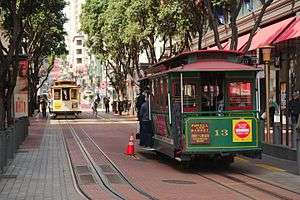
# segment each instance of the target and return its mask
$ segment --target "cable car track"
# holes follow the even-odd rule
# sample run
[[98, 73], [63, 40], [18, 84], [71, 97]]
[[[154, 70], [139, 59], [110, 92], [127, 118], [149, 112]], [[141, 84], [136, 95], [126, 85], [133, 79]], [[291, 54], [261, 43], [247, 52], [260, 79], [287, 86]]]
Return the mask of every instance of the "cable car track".
[[[249, 194], [249, 191], [235, 189], [234, 187], [238, 184], [257, 191], [273, 197], [274, 198], [285, 200], [293, 200], [295, 199], [288, 196], [295, 195], [299, 195], [300, 198], [300, 193], [297, 192], [280, 186], [261, 179], [256, 177], [250, 176], [241, 172], [234, 172], [233, 174], [229, 175], [230, 174], [220, 173], [215, 173], [211, 176], [209, 175], [205, 175], [198, 173], [196, 174], [208, 180], [224, 187], [228, 189], [244, 196], [248, 198], [248, 199], [257, 200], [262, 198], [260, 197], [253, 197], [256, 195], [253, 195]], [[287, 196], [280, 194], [280, 192], [275, 192], [270, 189], [266, 189], [267, 187], [265, 186], [268, 186], [274, 189], [284, 191], [291, 194]], [[230, 180], [232, 182], [237, 183], [235, 184], [229, 184], [234, 186], [230, 186], [224, 181], [219, 181], [220, 177], [223, 178]], [[253, 181], [259, 182], [259, 184], [257, 184], [249, 183], [249, 181], [245, 181], [245, 178], [251, 179]], [[245, 177], [244, 179], [236, 177], [236, 175], [239, 175]], [[219, 177], [214, 177], [214, 176], [218, 176]]]
[[116, 165], [105, 153], [95, 142], [87, 133], [82, 127], [80, 127], [80, 131], [83, 136], [88, 140], [83, 141], [80, 137], [78, 131], [77, 131], [72, 127], [73, 126], [66, 121], [64, 122], [67, 126], [80, 149], [85, 159], [92, 170], [94, 172], [93, 175], [95, 175], [97, 180], [101, 182], [101, 186], [103, 187], [114, 196], [119, 199], [125, 200], [127, 198], [117, 191], [106, 181], [104, 176], [91, 155], [88, 151], [84, 144], [84, 142], [88, 141], [93, 144], [95, 148], [99, 151], [110, 165], [113, 168], [126, 184], [127, 184], [135, 191], [148, 199], [153, 200], [158, 200], [158, 199], [152, 196], [136, 186], [132, 183]]

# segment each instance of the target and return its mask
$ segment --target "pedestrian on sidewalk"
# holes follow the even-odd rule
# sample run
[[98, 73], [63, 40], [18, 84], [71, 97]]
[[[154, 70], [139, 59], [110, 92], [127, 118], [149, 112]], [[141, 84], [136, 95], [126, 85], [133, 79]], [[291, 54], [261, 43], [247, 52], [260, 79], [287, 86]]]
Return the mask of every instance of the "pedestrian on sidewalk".
[[105, 112], [108, 113], [109, 113], [109, 105], [110, 101], [109, 97], [104, 97], [104, 98]]
[[152, 136], [153, 138], [152, 121], [150, 120], [149, 111], [149, 99], [150, 95], [147, 93], [145, 96], [145, 101], [142, 105], [140, 111], [141, 124], [140, 137], [140, 144], [141, 146], [145, 146], [147, 148], [152, 148], [153, 144], [153, 141]]
[[97, 93], [97, 95], [94, 101], [93, 102], [92, 106], [93, 114], [93, 116], [94, 114], [96, 118], [97, 116], [97, 112], [98, 106], [100, 102], [100, 100], [101, 100], [99, 95]]
[[43, 98], [42, 96], [41, 103], [42, 115], [45, 119], [46, 117], [46, 112], [47, 104], [47, 100], [45, 96]]

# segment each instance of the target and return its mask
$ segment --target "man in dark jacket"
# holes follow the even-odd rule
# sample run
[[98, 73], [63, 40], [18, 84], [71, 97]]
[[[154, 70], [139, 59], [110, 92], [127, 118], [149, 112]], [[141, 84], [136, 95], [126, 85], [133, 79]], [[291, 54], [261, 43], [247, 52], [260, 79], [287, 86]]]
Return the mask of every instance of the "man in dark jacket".
[[[145, 96], [142, 91], [141, 91], [138, 97], [137, 96], [135, 107], [137, 111], [137, 116], [139, 124], [137, 126], [139, 127], [139, 131], [137, 131], [136, 139], [140, 139], [141, 126], [141, 123], [140, 112], [142, 104], [145, 102]], [[140, 140], [140, 145], [142, 146], [145, 144], [141, 143], [141, 140]]]
[[150, 96], [146, 95], [145, 100], [146, 101], [142, 104], [140, 112], [141, 125], [140, 138], [140, 145], [143, 146], [151, 148], [153, 146], [153, 142], [152, 138], [153, 136], [152, 125], [149, 114], [149, 103], [148, 99], [149, 97]]

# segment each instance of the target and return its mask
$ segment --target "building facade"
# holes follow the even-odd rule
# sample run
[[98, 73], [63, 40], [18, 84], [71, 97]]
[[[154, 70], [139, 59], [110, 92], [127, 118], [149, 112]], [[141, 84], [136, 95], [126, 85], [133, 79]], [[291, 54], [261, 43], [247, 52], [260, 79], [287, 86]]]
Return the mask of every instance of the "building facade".
[[68, 62], [68, 66], [66, 66], [70, 68], [71, 77], [76, 80], [78, 84], [81, 84], [83, 88], [87, 87], [90, 83], [88, 74], [88, 70], [90, 63], [90, 57], [88, 52], [88, 48], [85, 45], [85, 38], [84, 34], [80, 30], [80, 17], [82, 4], [86, 1], [82, 0], [70, 0], [68, 7], [66, 9], [66, 15], [69, 20], [66, 26], [67, 36], [66, 41], [69, 54], [67, 58]]

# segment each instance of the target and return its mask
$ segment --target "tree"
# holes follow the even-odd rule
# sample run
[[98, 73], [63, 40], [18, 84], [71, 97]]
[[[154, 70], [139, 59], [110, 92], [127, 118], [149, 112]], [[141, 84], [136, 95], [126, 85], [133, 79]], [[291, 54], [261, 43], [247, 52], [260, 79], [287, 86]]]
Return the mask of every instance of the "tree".
[[[55, 58], [57, 56], [67, 53], [66, 47], [64, 41], [65, 32], [63, 26], [66, 21], [66, 18], [63, 12], [64, 7], [66, 6], [66, 2], [63, 0], [50, 0], [44, 2], [37, 10], [37, 11], [26, 19], [24, 26], [24, 38], [23, 47], [25, 52], [28, 56], [29, 61], [30, 65], [30, 78], [29, 82], [30, 96], [30, 108], [31, 114], [36, 107], [37, 93], [38, 89], [43, 85], [52, 69]], [[44, 73], [40, 73], [45, 59], [48, 59], [48, 63], [51, 63], [47, 69], [43, 69]]]
[[[13, 119], [11, 106], [13, 102], [11, 102], [14, 89], [16, 82], [17, 75], [18, 71], [18, 65], [20, 54], [24, 53], [23, 47], [30, 46], [25, 39], [25, 35], [27, 35], [24, 30], [30, 22], [26, 21], [32, 16], [39, 12], [39, 10], [43, 8], [45, 10], [49, 9], [49, 13], [54, 11], [51, 6], [51, 2], [56, 2], [53, 0], [8, 0], [4, 1], [0, 1], [0, 29], [2, 33], [0, 43], [0, 78], [1, 76], [0, 85], [0, 131], [6, 127], [6, 123], [9, 125], [13, 124]], [[52, 39], [48, 38], [48, 41], [44, 40], [42, 41], [46, 43]], [[57, 2], [64, 2], [61, 0], [57, 0]], [[46, 51], [46, 49], [39, 51]], [[46, 19], [50, 21], [50, 18]], [[50, 7], [45, 7], [47, 5]], [[46, 18], [50, 16], [45, 16]], [[54, 46], [50, 47], [53, 48]]]
[[0, 43], [0, 78], [1, 76], [0, 85], [0, 130], [2, 130], [6, 127], [6, 123], [9, 125], [13, 124], [13, 119], [11, 106], [12, 104], [11, 100], [12, 98], [14, 88], [16, 83], [16, 79], [18, 70], [18, 65], [19, 55], [22, 53], [21, 44], [23, 37], [23, 32], [24, 20], [33, 13], [40, 5], [40, 1], [36, 0], [9, 0], [5, 1], [0, 1], [0, 28], [2, 32]]
[[[178, 0], [172, 1], [170, 0], [166, 1], [166, 0], [161, 4], [159, 16], [159, 21], [158, 25], [159, 33], [162, 37], [167, 37], [169, 41], [170, 56], [181, 52], [185, 50], [190, 50], [192, 43], [193, 39], [197, 37], [197, 48], [200, 49], [202, 48], [202, 43], [201, 43], [203, 35], [207, 32], [207, 21], [206, 16], [204, 12], [203, 4], [199, 1], [195, 0]], [[175, 40], [178, 45], [178, 49], [173, 47], [173, 40]]]
[[118, 93], [118, 95], [124, 96], [125, 90], [125, 83], [127, 79], [127, 75], [132, 73], [131, 63], [132, 59], [131, 53], [130, 44], [124, 40], [124, 33], [126, 25], [126, 20], [124, 16], [126, 9], [126, 5], [129, 6], [129, 1], [124, 0], [122, 1], [114, 1], [112, 0], [108, 2], [96, 0], [89, 0], [83, 6], [83, 11], [81, 17], [82, 30], [88, 35], [87, 45], [91, 48], [91, 50], [97, 57], [99, 59], [105, 63], [109, 69], [108, 77], [112, 85]]
[[[237, 50], [238, 40], [238, 28], [237, 23], [238, 15], [241, 9], [243, 1], [241, 0], [203, 0], [204, 5], [207, 11], [210, 26], [214, 33], [215, 42], [218, 48], [222, 50], [222, 48], [218, 31], [219, 26], [219, 20], [216, 14], [219, 11], [221, 11], [224, 18], [225, 25], [229, 27], [231, 31], [230, 44], [230, 50]], [[262, 20], [263, 15], [268, 7], [274, 0], [259, 0], [262, 6], [258, 14], [254, 19], [254, 25], [251, 30], [249, 38], [243, 50], [246, 53], [250, 47], [253, 38]]]

